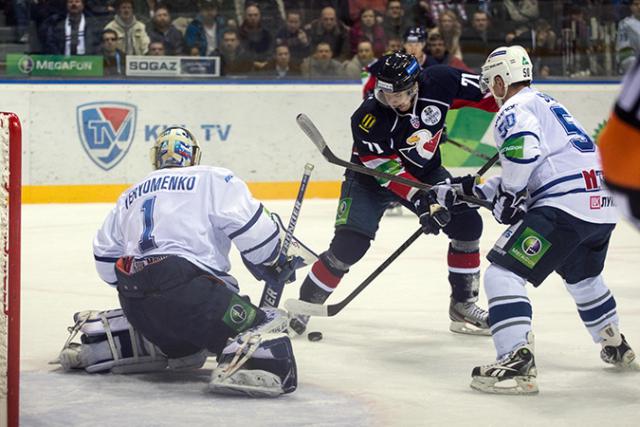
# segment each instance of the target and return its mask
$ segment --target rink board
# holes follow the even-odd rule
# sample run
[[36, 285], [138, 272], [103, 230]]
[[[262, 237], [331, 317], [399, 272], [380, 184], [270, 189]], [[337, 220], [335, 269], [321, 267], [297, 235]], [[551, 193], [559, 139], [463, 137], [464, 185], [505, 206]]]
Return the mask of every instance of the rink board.
[[[295, 124], [295, 116], [302, 111], [313, 119], [335, 152], [343, 158], [349, 158], [351, 142], [349, 118], [360, 101], [361, 87], [355, 84], [289, 85], [233, 84], [138, 84], [132, 85], [80, 84], [1, 84], [0, 110], [16, 112], [23, 120], [24, 203], [71, 202], [112, 202], [120, 191], [150, 171], [149, 151], [157, 135], [167, 126], [180, 125], [189, 127], [200, 141], [203, 153], [202, 163], [229, 168], [248, 182], [259, 198], [283, 199], [294, 198], [305, 162], [312, 162], [316, 165], [307, 197], [332, 198], [337, 197], [342, 170], [326, 162]], [[617, 84], [537, 85], [563, 103], [581, 122], [588, 133], [595, 136], [607, 118], [619, 88]], [[461, 112], [448, 116], [449, 134], [474, 149], [490, 153], [492, 143], [490, 120]], [[450, 145], [442, 148], [447, 166], [477, 167], [483, 161]]]

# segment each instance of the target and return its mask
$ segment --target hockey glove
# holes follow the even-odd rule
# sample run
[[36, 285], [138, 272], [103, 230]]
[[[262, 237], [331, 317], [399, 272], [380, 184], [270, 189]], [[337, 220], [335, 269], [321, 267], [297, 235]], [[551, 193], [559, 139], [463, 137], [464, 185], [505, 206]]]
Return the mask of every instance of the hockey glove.
[[502, 185], [500, 185], [493, 200], [493, 207], [492, 211], [493, 215], [498, 222], [504, 224], [515, 224], [523, 218], [526, 212], [526, 201], [528, 197], [527, 189], [525, 188], [515, 193], [510, 192], [503, 189]]
[[451, 218], [449, 210], [437, 202], [437, 192], [430, 190], [426, 192], [420, 191], [413, 197], [412, 201], [414, 204], [422, 229], [425, 234], [439, 234], [440, 230], [448, 224]]
[[282, 283], [284, 284], [291, 283], [296, 280], [295, 270], [304, 266], [304, 262], [302, 258], [297, 256], [287, 256], [281, 253], [275, 263], [269, 265], [261, 264], [253, 264], [243, 257], [242, 260], [247, 268], [257, 280], [261, 280], [267, 283]]

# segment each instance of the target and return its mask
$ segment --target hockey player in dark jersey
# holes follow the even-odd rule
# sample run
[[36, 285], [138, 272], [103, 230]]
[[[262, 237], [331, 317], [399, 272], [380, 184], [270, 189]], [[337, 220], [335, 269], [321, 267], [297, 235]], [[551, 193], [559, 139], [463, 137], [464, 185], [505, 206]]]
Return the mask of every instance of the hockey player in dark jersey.
[[[323, 304], [350, 268], [365, 255], [373, 239], [384, 211], [389, 202], [397, 201], [418, 215], [425, 233], [438, 234], [441, 227], [450, 240], [448, 253], [449, 281], [452, 289], [449, 313], [452, 322], [450, 328], [454, 332], [488, 335], [487, 312], [476, 305], [478, 298], [480, 262], [479, 251], [479, 240], [482, 230], [482, 220], [476, 209], [461, 203], [450, 208], [450, 222], [439, 216], [442, 210], [430, 215], [430, 206], [436, 203], [428, 192], [418, 191], [414, 188], [347, 170], [342, 185], [334, 236], [328, 250], [322, 253], [301, 286], [299, 298], [304, 301]], [[446, 113], [455, 99], [482, 101], [484, 97], [479, 88], [478, 76], [439, 64], [422, 71], [413, 55], [397, 52], [387, 57], [378, 74], [375, 93], [364, 100], [351, 118], [352, 135], [354, 140], [351, 162], [406, 178], [434, 185], [451, 176], [441, 164], [439, 143], [442, 136]], [[291, 320], [290, 327], [300, 334], [304, 332], [309, 317], [296, 314]], [[498, 108], [492, 103], [493, 112]]]

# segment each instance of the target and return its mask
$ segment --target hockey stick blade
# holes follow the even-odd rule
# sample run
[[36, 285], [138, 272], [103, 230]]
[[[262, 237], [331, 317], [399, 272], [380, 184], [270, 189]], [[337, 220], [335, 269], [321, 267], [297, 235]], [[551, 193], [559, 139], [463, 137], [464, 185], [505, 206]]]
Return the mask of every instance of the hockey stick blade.
[[[374, 169], [369, 168], [341, 159], [334, 154], [328, 146], [321, 133], [307, 115], [301, 113], [297, 116], [296, 120], [301, 130], [305, 133], [318, 149], [326, 160], [333, 164], [344, 167], [353, 171], [406, 185], [412, 187], [427, 190], [431, 188], [431, 185], [390, 174]], [[470, 196], [459, 194], [459, 199], [465, 202], [486, 208], [491, 210], [492, 206], [491, 202]]]
[[328, 317], [328, 306], [321, 304], [317, 304], [299, 300], [300, 299], [287, 299], [284, 304], [285, 309], [290, 313], [295, 314], [299, 314], [322, 317]]

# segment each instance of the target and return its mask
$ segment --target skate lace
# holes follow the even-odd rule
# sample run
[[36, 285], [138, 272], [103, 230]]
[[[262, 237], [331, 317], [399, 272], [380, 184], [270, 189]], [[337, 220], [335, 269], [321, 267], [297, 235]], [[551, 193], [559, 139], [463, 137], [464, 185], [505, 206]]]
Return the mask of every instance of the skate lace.
[[488, 312], [478, 306], [474, 303], [469, 303], [464, 305], [464, 314], [469, 317], [481, 320], [486, 320], [488, 316]]

